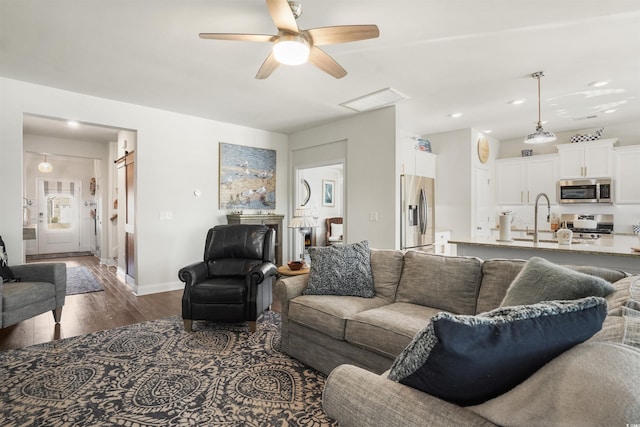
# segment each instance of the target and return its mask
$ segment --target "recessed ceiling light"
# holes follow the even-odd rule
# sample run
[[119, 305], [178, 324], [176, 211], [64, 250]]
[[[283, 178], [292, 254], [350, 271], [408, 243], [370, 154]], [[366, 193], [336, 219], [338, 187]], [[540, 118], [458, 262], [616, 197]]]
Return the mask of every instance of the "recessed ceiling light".
[[453, 118], [458, 118], [462, 116], [463, 114], [464, 113], [456, 112], [455, 113], [451, 113], [447, 116]]
[[486, 129], [488, 130], [484, 130], [483, 133], [488, 133], [486, 134], [491, 133], [494, 132], [490, 129]]
[[70, 120], [66, 122], [69, 127], [75, 128], [79, 127], [79, 123], [77, 121]]
[[372, 110], [392, 105], [409, 98], [409, 97], [392, 88], [386, 88], [340, 104], [341, 106], [360, 112]]
[[508, 103], [512, 105], [519, 105], [523, 104], [526, 100], [527, 99], [516, 99], [514, 100], [510, 100]]
[[607, 110], [606, 110], [603, 112], [608, 114], [611, 113], [618, 111], [615, 109], [609, 109]]
[[589, 86], [594, 87], [602, 87], [607, 85], [608, 83], [609, 85], [609, 81], [601, 80], [597, 81], [594, 81], [590, 83], [589, 82]]

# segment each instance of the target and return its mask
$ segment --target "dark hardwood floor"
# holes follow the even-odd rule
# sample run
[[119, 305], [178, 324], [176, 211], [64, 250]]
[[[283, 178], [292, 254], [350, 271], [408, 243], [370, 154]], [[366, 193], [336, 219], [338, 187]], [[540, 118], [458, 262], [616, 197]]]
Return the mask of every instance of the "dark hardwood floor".
[[36, 262], [65, 262], [68, 267], [83, 265], [91, 270], [103, 287], [104, 291], [67, 296], [62, 312], [61, 323], [56, 326], [52, 313], [48, 312], [0, 330], [0, 350], [12, 349], [118, 327], [180, 314], [182, 290], [173, 291], [141, 296], [135, 296], [127, 285], [117, 277], [115, 267], [109, 267], [99, 264], [98, 259], [92, 256], [49, 259]]

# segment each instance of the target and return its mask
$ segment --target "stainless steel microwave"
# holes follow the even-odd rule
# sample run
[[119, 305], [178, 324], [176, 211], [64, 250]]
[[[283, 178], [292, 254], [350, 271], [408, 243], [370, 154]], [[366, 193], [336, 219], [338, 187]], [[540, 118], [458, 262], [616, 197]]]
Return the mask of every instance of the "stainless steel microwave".
[[558, 182], [558, 202], [567, 204], [572, 203], [613, 203], [613, 184], [612, 179], [606, 178], [597, 178], [593, 179], [562, 180]]

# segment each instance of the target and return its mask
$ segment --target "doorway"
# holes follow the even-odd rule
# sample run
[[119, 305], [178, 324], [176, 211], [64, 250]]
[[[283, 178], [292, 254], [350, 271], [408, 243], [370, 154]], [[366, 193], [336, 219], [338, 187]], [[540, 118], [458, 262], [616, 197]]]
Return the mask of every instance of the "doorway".
[[[304, 206], [310, 208], [316, 220], [317, 226], [311, 230], [309, 236], [305, 236], [305, 246], [325, 246], [329, 245], [326, 222], [326, 218], [342, 218], [344, 223], [345, 208], [344, 203], [344, 163], [326, 165], [296, 169], [296, 206]], [[296, 239], [295, 253], [300, 253], [301, 239]], [[343, 229], [345, 238], [347, 231]], [[327, 194], [328, 188], [331, 193]]]
[[[109, 217], [112, 213], [108, 208], [116, 186], [113, 159], [117, 158], [118, 136], [123, 130], [107, 126], [85, 123], [69, 122], [64, 119], [24, 113], [23, 118], [23, 213], [24, 255], [32, 259], [41, 257], [45, 254], [61, 255], [71, 253], [92, 254], [99, 258], [101, 263], [110, 264], [111, 247], [107, 237], [113, 227]], [[42, 171], [38, 167], [45, 158], [52, 167], [50, 171]]]

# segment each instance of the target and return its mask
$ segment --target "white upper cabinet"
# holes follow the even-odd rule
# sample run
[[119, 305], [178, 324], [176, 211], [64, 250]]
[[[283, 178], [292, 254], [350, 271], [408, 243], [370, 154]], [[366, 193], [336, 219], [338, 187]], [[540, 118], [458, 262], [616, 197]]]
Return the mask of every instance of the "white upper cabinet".
[[556, 146], [559, 153], [560, 175], [560, 179], [583, 178], [613, 177], [613, 146], [618, 142], [617, 138], [610, 139], [580, 143], [562, 144]]
[[615, 180], [614, 184], [615, 188], [614, 197], [615, 204], [640, 204], [640, 146], [627, 146], [614, 149], [615, 169]]
[[558, 155], [541, 155], [537, 156], [496, 160], [496, 197], [498, 205], [525, 205], [535, 203], [536, 196], [540, 193], [545, 193], [553, 204], [557, 203], [556, 190], [558, 175]]

